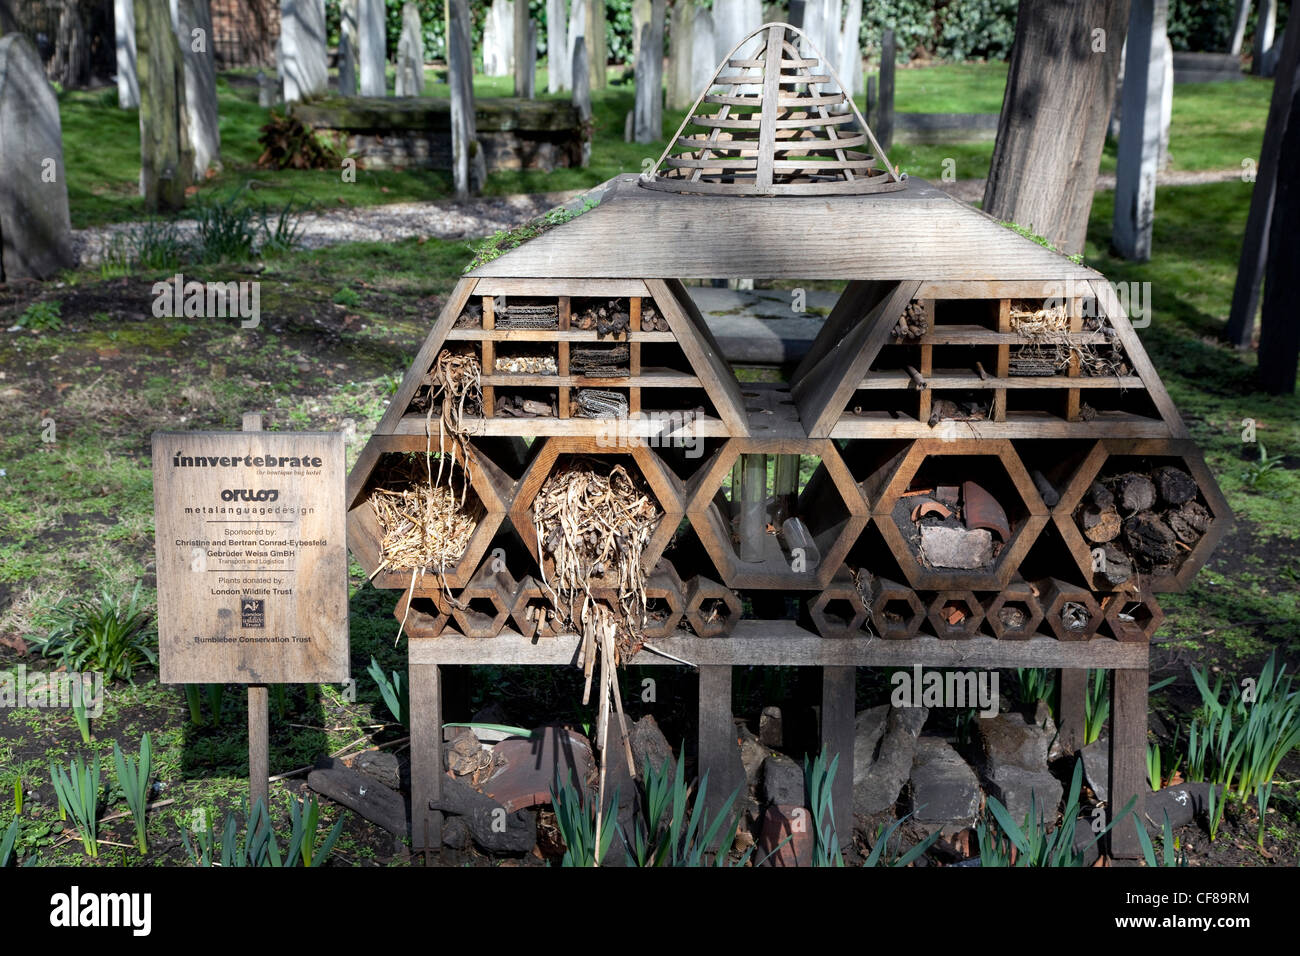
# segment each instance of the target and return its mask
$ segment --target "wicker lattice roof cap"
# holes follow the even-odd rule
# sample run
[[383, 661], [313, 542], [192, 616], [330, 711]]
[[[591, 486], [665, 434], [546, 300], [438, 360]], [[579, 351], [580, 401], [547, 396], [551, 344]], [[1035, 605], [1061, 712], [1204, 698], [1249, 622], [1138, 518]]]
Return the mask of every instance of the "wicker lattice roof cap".
[[[905, 188], [904, 178], [895, 171], [840, 79], [803, 32], [787, 23], [772, 22], [743, 38], [727, 55], [669, 143], [653, 171], [641, 177], [641, 186], [666, 191], [723, 195], [784, 196], [873, 193]], [[738, 51], [757, 36], [761, 45], [753, 55], [735, 59]], [[802, 38], [805, 54], [796, 45]]]

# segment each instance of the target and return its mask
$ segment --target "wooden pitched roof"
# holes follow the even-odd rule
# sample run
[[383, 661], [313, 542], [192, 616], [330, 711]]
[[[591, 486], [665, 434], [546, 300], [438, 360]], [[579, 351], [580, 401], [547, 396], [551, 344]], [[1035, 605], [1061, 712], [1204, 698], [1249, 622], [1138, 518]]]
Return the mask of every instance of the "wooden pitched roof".
[[711, 278], [776, 278], [950, 281], [1101, 279], [1101, 275], [1012, 231], [982, 212], [951, 197], [921, 179], [909, 178], [898, 191], [832, 196], [780, 196], [688, 195], [642, 188], [637, 174], [620, 175], [587, 194], [600, 197], [599, 205], [468, 272], [472, 277]]

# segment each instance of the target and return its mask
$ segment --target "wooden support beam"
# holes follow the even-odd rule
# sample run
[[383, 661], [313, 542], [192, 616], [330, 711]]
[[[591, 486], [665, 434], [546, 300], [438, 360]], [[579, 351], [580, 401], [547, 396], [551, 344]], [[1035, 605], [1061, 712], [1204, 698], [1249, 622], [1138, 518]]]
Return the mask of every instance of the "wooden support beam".
[[1147, 715], [1149, 674], [1145, 666], [1140, 669], [1117, 669], [1111, 676], [1111, 718], [1110, 722], [1109, 811], [1112, 819], [1132, 798], [1136, 797], [1133, 813], [1110, 832], [1111, 856], [1117, 859], [1140, 859], [1142, 854], [1137, 829], [1144, 810], [1145, 795], [1149, 790], [1146, 761]]
[[830, 760], [839, 755], [837, 771], [832, 786], [835, 830], [842, 850], [852, 845], [853, 819], [853, 793], [855, 722], [855, 684], [856, 670], [852, 667], [824, 667], [822, 671], [822, 694], [821, 729], [822, 743]]
[[732, 674], [730, 665], [703, 666], [699, 670], [698, 719], [698, 773], [702, 780], [707, 772], [708, 785], [705, 803], [711, 817], [719, 812], [729, 796], [736, 790], [738, 802], [745, 783], [742, 766], [739, 760], [735, 726], [732, 713]]
[[430, 808], [430, 802], [441, 798], [443, 758], [441, 680], [440, 666], [436, 663], [417, 660], [417, 650], [436, 643], [438, 639], [428, 641], [408, 640], [409, 693], [411, 728], [411, 847], [414, 852], [439, 852], [441, 848], [442, 813]]
[[1068, 752], [1075, 752], [1084, 745], [1084, 735], [1085, 701], [1087, 682], [1087, 670], [1077, 668], [1063, 668], [1058, 673], [1059, 711], [1057, 720], [1059, 735], [1062, 745]]

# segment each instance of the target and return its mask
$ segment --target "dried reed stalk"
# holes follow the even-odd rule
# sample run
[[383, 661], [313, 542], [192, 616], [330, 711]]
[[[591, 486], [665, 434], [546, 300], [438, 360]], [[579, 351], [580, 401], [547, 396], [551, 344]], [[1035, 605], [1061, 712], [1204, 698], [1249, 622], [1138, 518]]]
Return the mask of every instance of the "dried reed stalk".
[[[608, 764], [608, 731], [611, 703], [619, 721], [629, 770], [636, 775], [617, 678], [617, 667], [640, 649], [646, 618], [645, 577], [641, 557], [663, 515], [641, 480], [633, 478], [622, 465], [606, 466], [593, 459], [578, 459], [556, 470], [544, 483], [532, 507], [539, 552], [554, 563], [549, 579], [542, 560], [542, 578], [558, 610], [570, 618], [582, 639], [578, 663], [585, 672], [583, 703], [589, 703], [594, 669], [599, 665], [597, 680], [600, 696], [597, 742], [602, 755], [597, 818], [597, 843], [603, 822], [605, 771]], [[592, 599], [591, 582], [596, 576], [617, 589], [617, 608]]]
[[1030, 307], [1020, 302], [1013, 302], [1010, 311], [1011, 328], [1026, 340], [1032, 355], [1051, 361], [1056, 369], [1065, 369], [1069, 364], [1072, 356], [1078, 356], [1080, 368], [1093, 375], [1121, 375], [1124, 371], [1124, 364], [1119, 356], [1117, 344], [1113, 356], [1106, 356], [1096, 351], [1087, 343], [1071, 340], [1068, 311], [1063, 303], [1050, 309]]

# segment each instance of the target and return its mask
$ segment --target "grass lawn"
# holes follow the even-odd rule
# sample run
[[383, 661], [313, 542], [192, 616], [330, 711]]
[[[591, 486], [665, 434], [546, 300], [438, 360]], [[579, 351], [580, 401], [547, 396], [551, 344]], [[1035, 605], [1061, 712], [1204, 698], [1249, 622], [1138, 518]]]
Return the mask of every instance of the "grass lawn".
[[[257, 106], [257, 90], [246, 73], [220, 76], [218, 83], [223, 171], [201, 185], [199, 199], [251, 185], [255, 200], [275, 208], [291, 200], [326, 208], [447, 198], [451, 190], [451, 175], [436, 170], [358, 171], [355, 183], [343, 183], [337, 170], [282, 171], [257, 168], [259, 128], [267, 121], [267, 111]], [[139, 157], [137, 112], [117, 108], [115, 90], [60, 94], [69, 197], [75, 227], [144, 217], [138, 191]], [[1258, 156], [1272, 82], [1249, 77], [1241, 83], [1181, 85], [1175, 92], [1170, 149], [1173, 168], [1182, 170], [1239, 168], [1244, 158]], [[624, 71], [615, 69], [608, 89], [593, 94], [594, 136], [591, 164], [587, 168], [494, 173], [485, 188], [488, 195], [590, 188], [620, 173], [639, 172], [657, 159], [668, 140], [643, 145], [623, 142], [624, 118], [632, 106], [632, 85], [620, 83]], [[897, 109], [916, 112], [999, 112], [1005, 80], [1005, 63], [962, 63], [899, 70]], [[888, 153], [892, 162], [912, 174], [935, 180], [942, 175], [944, 159], [953, 158], [958, 179], [985, 177], [992, 152], [992, 142], [982, 143], [896, 146]], [[478, 76], [475, 95], [485, 97], [510, 95], [511, 79]], [[429, 68], [426, 96], [448, 97], [444, 72]], [[684, 117], [684, 111], [665, 112], [665, 136], [671, 135]], [[1101, 162], [1103, 171], [1114, 170], [1115, 143], [1108, 143]], [[546, 88], [543, 70], [538, 88]]]

